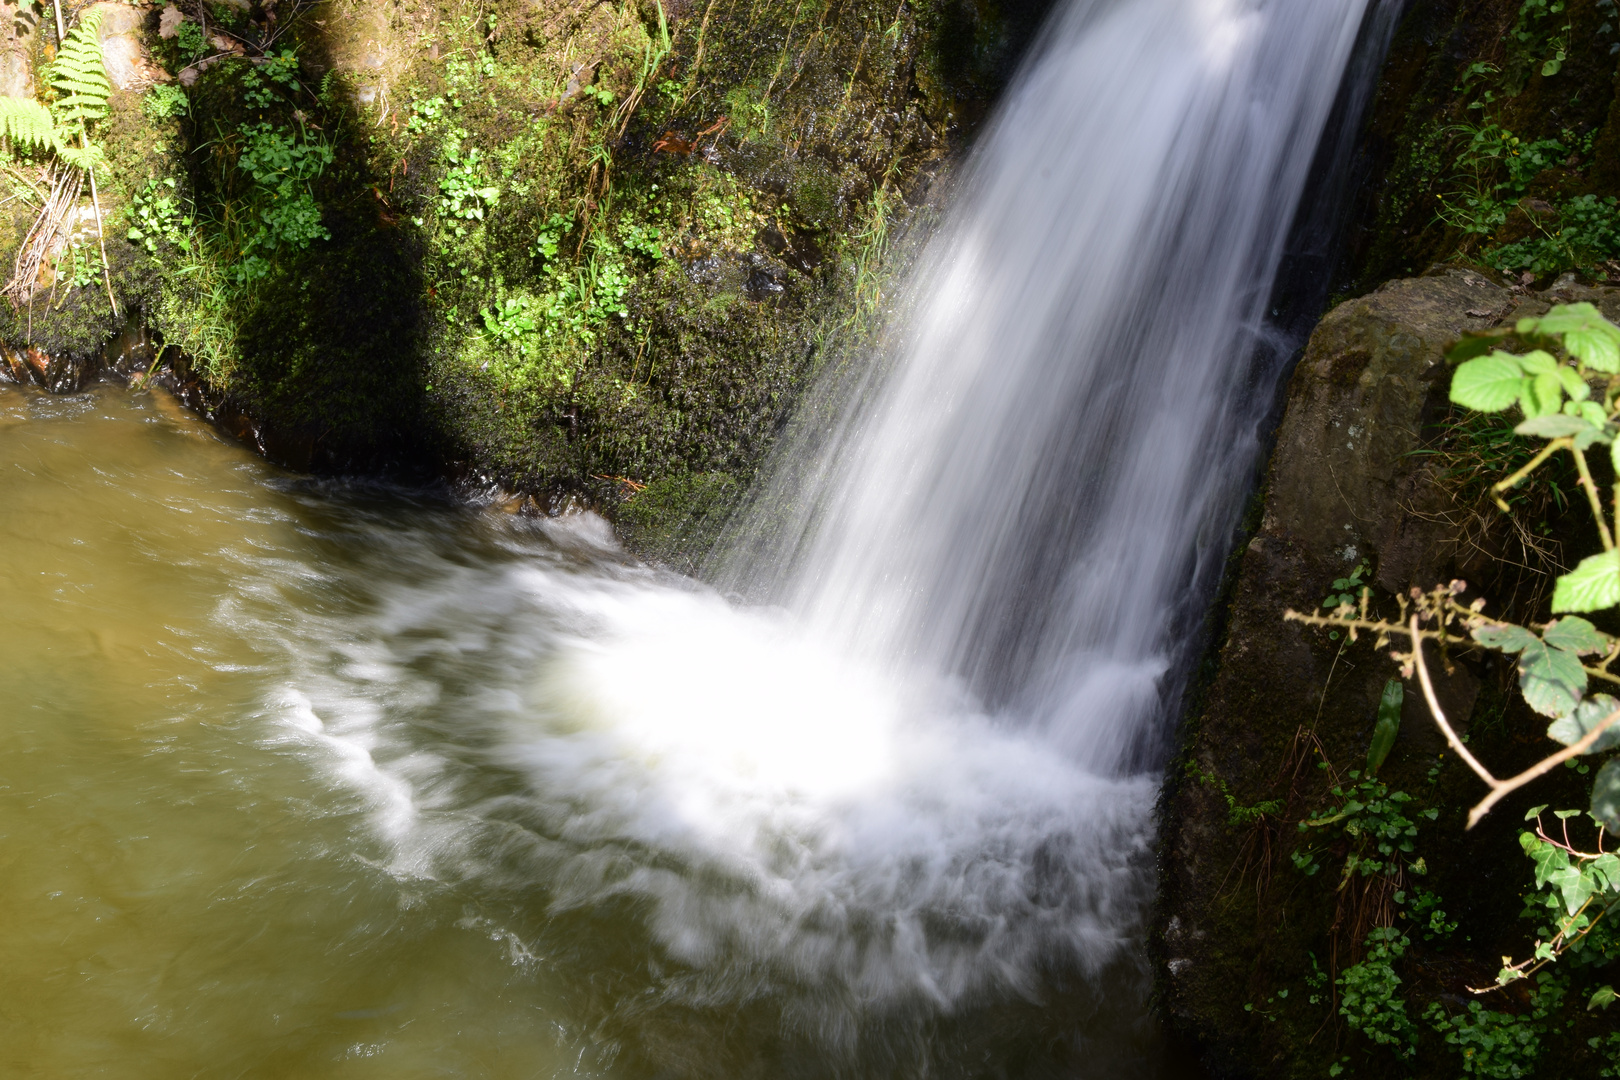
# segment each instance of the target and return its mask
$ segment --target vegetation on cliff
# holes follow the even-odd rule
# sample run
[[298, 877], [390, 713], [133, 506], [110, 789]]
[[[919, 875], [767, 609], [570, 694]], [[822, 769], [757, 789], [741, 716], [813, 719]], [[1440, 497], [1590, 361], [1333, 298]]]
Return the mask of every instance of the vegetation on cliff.
[[[743, 487], [806, 378], [879, 322], [888, 238], [928, 198], [932, 179], [1002, 83], [1042, 7], [786, 2], [574, 5], [533, 1], [183, 0], [163, 5], [90, 4], [77, 17], [108, 13], [100, 35], [133, 59], [109, 102], [100, 179], [112, 295], [151, 331], [184, 394], [274, 457], [300, 467], [405, 469], [501, 485], [554, 508], [574, 498], [611, 510], [646, 551], [671, 557], [702, 547], [702, 520]], [[106, 289], [92, 291], [59, 242], [50, 254], [51, 302], [0, 315], [4, 338], [50, 356], [90, 356], [124, 326]], [[56, 48], [49, 19], [25, 43], [39, 65]], [[31, 211], [27, 194], [12, 206], [15, 244]], [[35, 180], [24, 159], [12, 170], [19, 193]]]

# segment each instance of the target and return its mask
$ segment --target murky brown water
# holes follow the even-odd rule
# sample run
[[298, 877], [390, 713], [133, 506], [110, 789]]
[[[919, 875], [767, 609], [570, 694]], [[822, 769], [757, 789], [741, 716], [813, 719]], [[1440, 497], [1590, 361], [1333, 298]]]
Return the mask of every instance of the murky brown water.
[[[382, 488], [317, 483], [277, 472], [161, 398], [104, 387], [68, 399], [0, 388], [0, 1074], [8, 1077], [1167, 1076], [1135, 951], [1099, 936], [1110, 922], [1045, 878], [1029, 886], [1031, 850], [1048, 864], [1070, 857], [1126, 883], [1142, 880], [1141, 783], [1101, 784], [1031, 760], [1017, 740], [956, 723], [947, 736], [864, 711], [886, 691], [839, 699], [844, 679], [776, 624], [623, 558], [595, 520], [540, 524]], [[1101, 806], [1130, 805], [1112, 826]]]

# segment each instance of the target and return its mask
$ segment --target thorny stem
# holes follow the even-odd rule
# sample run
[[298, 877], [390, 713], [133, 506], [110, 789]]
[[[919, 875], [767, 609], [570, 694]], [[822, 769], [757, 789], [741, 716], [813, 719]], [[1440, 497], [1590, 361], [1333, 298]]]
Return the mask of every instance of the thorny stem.
[[[1458, 755], [1494, 790], [1500, 783], [1470, 752], [1447, 720], [1435, 694], [1427, 666], [1422, 654], [1422, 632], [1420, 628], [1420, 615], [1413, 613], [1410, 623], [1410, 631], [1413, 641], [1413, 653], [1414, 663], [1425, 698], [1432, 715], [1447, 741]], [[1468, 826], [1474, 825], [1472, 815]]]
[[1591, 729], [1581, 740], [1546, 758], [1517, 775], [1501, 782], [1471, 811], [1468, 825], [1471, 829], [1499, 800], [1518, 788], [1543, 775], [1564, 762], [1587, 752], [1610, 727], [1620, 721], [1620, 709], [1616, 709]]
[[1502, 510], [1509, 511], [1511, 507], [1500, 497], [1500, 493], [1510, 490], [1520, 483], [1557, 451], [1566, 448], [1573, 448], [1573, 440], [1567, 437], [1552, 440], [1533, 458], [1524, 466], [1508, 477], [1494, 485], [1491, 490], [1494, 500]]
[[1421, 615], [1415, 613], [1411, 618], [1409, 630], [1414, 642], [1412, 660], [1431, 713], [1449, 744], [1490, 788], [1490, 793], [1470, 811], [1467, 827], [1471, 829], [1503, 798], [1566, 761], [1583, 754], [1593, 746], [1610, 727], [1620, 722], [1620, 709], [1616, 709], [1589, 730], [1583, 738], [1510, 778], [1498, 780], [1469, 752], [1445, 717], [1437, 699], [1422, 651], [1422, 632], [1419, 625]]
[[1598, 492], [1583, 451], [1571, 443], [1570, 450], [1575, 459], [1580, 477], [1580, 485], [1586, 492], [1605, 551], [1613, 551], [1614, 541]]

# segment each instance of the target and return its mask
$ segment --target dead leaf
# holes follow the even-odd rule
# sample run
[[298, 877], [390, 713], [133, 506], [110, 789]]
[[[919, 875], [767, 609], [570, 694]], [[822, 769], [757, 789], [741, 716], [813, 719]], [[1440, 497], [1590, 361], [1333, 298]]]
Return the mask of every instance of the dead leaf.
[[694, 145], [693, 141], [681, 139], [672, 131], [666, 131], [663, 136], [653, 143], [653, 152], [664, 152], [685, 155], [690, 154]]
[[164, 39], [172, 39], [176, 37], [180, 25], [186, 20], [186, 16], [174, 4], [167, 4], [161, 14], [159, 24], [159, 36]]

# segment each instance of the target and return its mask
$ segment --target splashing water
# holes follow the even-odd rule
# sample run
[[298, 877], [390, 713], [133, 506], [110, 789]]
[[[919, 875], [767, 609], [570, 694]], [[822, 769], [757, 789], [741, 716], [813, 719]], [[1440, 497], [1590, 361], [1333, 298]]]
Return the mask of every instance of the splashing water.
[[716, 574], [727, 587], [772, 605], [744, 610], [694, 586], [628, 571], [604, 576], [596, 533], [551, 538], [594, 556], [561, 571], [529, 564], [396, 593], [371, 625], [333, 627], [316, 639], [351, 638], [354, 656], [328, 671], [319, 655], [298, 658], [294, 714], [343, 719], [419, 805], [456, 787], [394, 719], [411, 711], [401, 692], [443, 699], [442, 680], [413, 691], [412, 666], [450, 653], [459, 671], [479, 656], [483, 689], [455, 701], [455, 741], [480, 731], [486, 760], [523, 775], [526, 790], [475, 807], [467, 835], [422, 821], [386, 824], [402, 874], [490, 876], [487, 830], [506, 814], [527, 829], [527, 876], [547, 882], [552, 912], [633, 904], [690, 1001], [774, 1000], [786, 1025], [823, 1032], [822, 1054], [851, 1054], [871, 1025], [918, 1008], [952, 1011], [1014, 997], [1040, 1002], [1066, 979], [1094, 979], [1136, 944], [1146, 895], [1153, 767], [1195, 617], [1224, 556], [1286, 346], [1267, 337], [1266, 307], [1294, 214], [1364, 20], [1366, 0], [1075, 0], [1059, 13], [973, 159], [945, 223], [924, 250], [883, 356], [817, 447], [790, 441], [764, 503], [798, 508], [785, 531], [763, 535], [763, 511], [746, 520]]
[[[28, 934], [0, 988], [29, 1017], [34, 999], [6, 978], [67, 979], [58, 941], [133, 955], [86, 1006], [45, 996], [8, 1057], [57, 1076], [107, 1067], [95, 1048], [150, 1037], [154, 1075], [247, 1069], [274, 1049], [285, 1075], [364, 1075], [367, 1067], [524, 1076], [960, 1075], [997, 1061], [1011, 1074], [1162, 1076], [1140, 951], [1157, 764], [1196, 619], [1226, 550], [1288, 343], [1267, 330], [1265, 305], [1369, 0], [1073, 0], [1058, 13], [979, 147], [897, 310], [887, 351], [813, 397], [713, 573], [727, 594], [633, 563], [597, 518], [526, 524], [357, 487], [292, 485], [145, 405], [49, 406], [7, 390], [0, 425], [38, 414], [0, 445], [0, 495], [42, 569], [0, 573], [19, 630], [0, 680], [0, 739], [18, 755], [46, 747], [48, 793], [0, 774], [0, 833], [37, 836], [43, 852], [83, 849], [86, 814], [120, 852], [162, 836], [157, 878], [111, 855], [82, 870], [77, 915], [0, 885], [0, 924]], [[106, 672], [77, 684], [55, 666], [81, 640], [55, 580], [100, 583], [82, 621]], [[112, 715], [139, 735], [105, 762], [75, 740]], [[74, 430], [123, 440], [113, 473], [71, 450]], [[78, 536], [137, 560], [89, 569]], [[102, 916], [120, 904], [119, 936], [98, 947]], [[522, 1045], [517, 1059], [491, 1065], [487, 1047]], [[11, 880], [48, 879], [42, 854]], [[80, 505], [60, 504], [59, 478], [70, 477]]]

